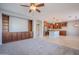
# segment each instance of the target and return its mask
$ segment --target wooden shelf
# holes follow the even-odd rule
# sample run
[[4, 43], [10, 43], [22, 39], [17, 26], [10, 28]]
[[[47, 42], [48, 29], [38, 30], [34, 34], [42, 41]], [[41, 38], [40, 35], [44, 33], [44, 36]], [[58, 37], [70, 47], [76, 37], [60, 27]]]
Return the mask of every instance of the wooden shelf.
[[2, 24], [3, 30], [3, 31], [7, 31], [5, 32], [9, 31], [9, 16], [2, 14], [3, 17], [1, 18], [3, 19], [2, 22], [3, 26]]

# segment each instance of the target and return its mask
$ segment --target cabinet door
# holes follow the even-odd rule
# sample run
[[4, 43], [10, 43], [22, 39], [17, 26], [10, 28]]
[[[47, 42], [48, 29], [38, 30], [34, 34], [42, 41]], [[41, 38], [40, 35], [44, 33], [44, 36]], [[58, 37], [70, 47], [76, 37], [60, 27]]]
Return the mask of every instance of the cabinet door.
[[12, 32], [12, 41], [17, 41], [18, 39], [18, 35], [17, 34], [19, 33], [15, 32]]
[[16, 33], [18, 34], [18, 40], [21, 40], [22, 39], [22, 35], [21, 32]]
[[11, 33], [7, 32], [3, 32], [3, 34], [2, 38], [3, 38], [2, 42], [5, 43], [10, 42], [12, 40], [11, 35]]
[[60, 31], [60, 35], [62, 36], [66, 36], [66, 31]]

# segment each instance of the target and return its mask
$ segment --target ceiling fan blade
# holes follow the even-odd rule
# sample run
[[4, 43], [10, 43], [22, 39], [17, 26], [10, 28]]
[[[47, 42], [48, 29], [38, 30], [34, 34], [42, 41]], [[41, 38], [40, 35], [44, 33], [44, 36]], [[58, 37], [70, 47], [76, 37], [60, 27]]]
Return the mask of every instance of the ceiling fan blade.
[[40, 10], [36, 9], [37, 12], [40, 12]]
[[33, 10], [29, 10], [29, 14], [31, 11]]
[[30, 3], [31, 6], [36, 4], [34, 3]]
[[40, 7], [44, 6], [44, 3], [40, 3], [42, 4], [39, 4], [35, 7]]
[[26, 5], [21, 5], [21, 6], [26, 7], [31, 7]]

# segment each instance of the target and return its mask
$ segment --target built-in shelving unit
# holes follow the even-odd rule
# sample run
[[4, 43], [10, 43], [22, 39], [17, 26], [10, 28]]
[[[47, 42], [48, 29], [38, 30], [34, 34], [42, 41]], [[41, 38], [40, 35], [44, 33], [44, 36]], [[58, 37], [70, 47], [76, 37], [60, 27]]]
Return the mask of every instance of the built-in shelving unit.
[[28, 20], [28, 31], [26, 32], [9, 32], [9, 16], [4, 14], [2, 14], [2, 28], [3, 26], [2, 31], [2, 43], [13, 42], [14, 41], [21, 40], [28, 39], [33, 37], [32, 26], [32, 20]]
[[2, 17], [2, 23], [3, 25], [2, 26], [3, 28], [3, 32], [9, 32], [9, 16], [7, 16], [3, 14], [1, 15], [5, 17]]

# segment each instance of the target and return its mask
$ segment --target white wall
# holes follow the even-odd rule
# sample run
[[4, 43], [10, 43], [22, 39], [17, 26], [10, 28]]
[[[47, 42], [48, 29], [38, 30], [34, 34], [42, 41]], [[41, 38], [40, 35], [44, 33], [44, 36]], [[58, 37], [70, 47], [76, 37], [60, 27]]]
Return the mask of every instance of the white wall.
[[36, 38], [36, 22], [37, 21], [33, 20], [33, 38]]
[[10, 16], [9, 21], [9, 32], [27, 32], [28, 30], [28, 20], [17, 17]]
[[[79, 20], [75, 20], [77, 21], [72, 21], [68, 22], [67, 27], [67, 35], [70, 36], [79, 36]], [[78, 26], [75, 26], [76, 22]]]
[[[33, 34], [34, 38], [42, 38], [43, 36], [43, 30], [44, 26], [43, 28], [44, 24], [43, 26], [43, 21], [39, 20], [33, 20]], [[39, 28], [38, 26], [39, 23]]]
[[0, 11], [0, 46], [2, 43], [2, 13]]

